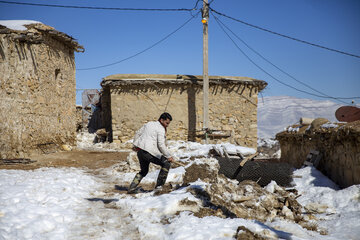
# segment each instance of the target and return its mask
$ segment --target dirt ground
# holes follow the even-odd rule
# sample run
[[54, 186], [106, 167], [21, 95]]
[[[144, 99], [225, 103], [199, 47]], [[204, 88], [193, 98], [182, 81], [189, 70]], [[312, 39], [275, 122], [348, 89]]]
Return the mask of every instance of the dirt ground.
[[129, 152], [114, 152], [94, 151], [90, 151], [74, 150], [76, 151], [59, 152], [34, 156], [30, 158], [30, 161], [23, 161], [26, 162], [31, 162], [29, 163], [6, 163], [0, 162], [0, 169], [11, 169], [32, 170], [44, 167], [74, 167], [78, 168], [82, 167], [86, 167], [90, 169], [106, 168], [111, 166], [119, 162], [127, 159]]

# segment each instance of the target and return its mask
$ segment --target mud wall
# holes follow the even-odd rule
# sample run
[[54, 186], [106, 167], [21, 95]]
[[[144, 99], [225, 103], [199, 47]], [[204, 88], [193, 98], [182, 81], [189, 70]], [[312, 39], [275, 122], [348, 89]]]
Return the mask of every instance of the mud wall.
[[[145, 122], [157, 120], [162, 112], [167, 111], [173, 116], [173, 120], [168, 130], [167, 137], [170, 140], [179, 140], [202, 141], [204, 132], [201, 131], [203, 124], [203, 101], [202, 86], [191, 84], [178, 85], [164, 84], [150, 86], [132, 85], [122, 86], [117, 88], [113, 87], [105, 89], [103, 97], [110, 96], [104, 103], [112, 105], [108, 115], [108, 121], [111, 121], [114, 142], [124, 142], [133, 138], [135, 131], [141, 127]], [[239, 84], [237, 85], [211, 85], [209, 91], [209, 107], [210, 129], [223, 130], [210, 137], [211, 142], [229, 141], [240, 145], [257, 148], [257, 102], [258, 88]]]
[[[347, 187], [354, 184], [360, 184], [360, 121], [346, 124], [326, 124], [314, 128], [313, 126], [296, 126], [290, 130], [279, 133], [276, 137], [279, 140], [281, 148], [281, 161], [290, 163], [295, 167], [300, 168], [311, 150], [317, 150], [322, 154], [322, 158], [319, 164], [318, 169], [340, 186], [343, 187]], [[299, 129], [296, 131], [293, 129]]]
[[75, 74], [74, 51], [61, 42], [43, 33], [36, 34], [43, 34], [41, 44], [15, 40], [14, 34], [0, 34], [0, 140], [0, 158], [11, 158], [26, 157], [33, 153], [41, 152], [50, 147], [55, 148], [63, 144], [75, 144], [76, 121], [75, 92]]

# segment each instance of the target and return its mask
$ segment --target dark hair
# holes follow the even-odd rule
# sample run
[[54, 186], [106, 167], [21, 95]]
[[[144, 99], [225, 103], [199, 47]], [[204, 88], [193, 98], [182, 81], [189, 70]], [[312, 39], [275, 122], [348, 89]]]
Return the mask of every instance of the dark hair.
[[167, 120], [168, 118], [171, 122], [172, 121], [172, 117], [169, 113], [165, 112], [161, 114], [158, 120], [160, 121], [160, 119]]

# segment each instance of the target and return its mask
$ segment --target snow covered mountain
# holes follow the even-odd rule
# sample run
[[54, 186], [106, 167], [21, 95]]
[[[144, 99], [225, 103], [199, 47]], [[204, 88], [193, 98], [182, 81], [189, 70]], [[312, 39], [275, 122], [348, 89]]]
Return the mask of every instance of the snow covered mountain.
[[259, 98], [258, 105], [258, 138], [274, 138], [277, 133], [283, 131], [284, 128], [299, 121], [301, 117], [314, 118], [325, 118], [331, 121], [337, 121], [335, 117], [335, 111], [343, 105], [328, 100], [324, 101], [291, 97], [287, 96], [274, 96], [270, 97]]

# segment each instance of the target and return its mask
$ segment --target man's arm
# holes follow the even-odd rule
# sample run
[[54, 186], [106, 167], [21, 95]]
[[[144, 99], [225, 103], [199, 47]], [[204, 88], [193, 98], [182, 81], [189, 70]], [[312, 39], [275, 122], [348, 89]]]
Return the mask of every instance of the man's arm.
[[168, 150], [168, 149], [165, 144], [165, 131], [157, 131], [157, 144], [158, 148], [160, 151], [164, 156], [165, 157], [172, 160], [172, 157]]
[[133, 142], [134, 144], [136, 140], [137, 142], [137, 138], [138, 140], [139, 138], [143, 132], [143, 130], [145, 126], [145, 124], [138, 130], [137, 130], [134, 136]]

